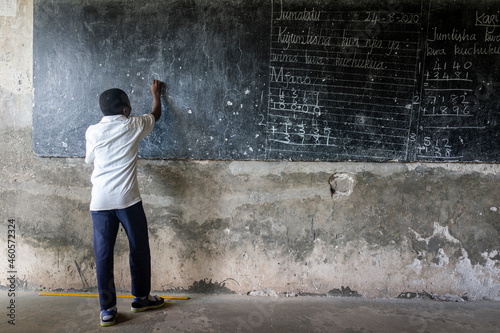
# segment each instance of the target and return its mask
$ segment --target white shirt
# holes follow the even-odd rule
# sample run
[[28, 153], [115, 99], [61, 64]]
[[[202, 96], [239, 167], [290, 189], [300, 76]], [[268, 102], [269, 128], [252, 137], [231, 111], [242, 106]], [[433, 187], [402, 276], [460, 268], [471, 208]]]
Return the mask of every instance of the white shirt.
[[93, 185], [90, 209], [92, 211], [122, 209], [129, 207], [141, 201], [137, 177], [137, 165], [139, 141], [148, 135], [154, 129], [155, 119], [151, 113], [140, 116], [132, 116], [128, 118], [123, 115], [105, 116], [98, 124], [92, 125], [86, 130], [86, 152], [85, 163], [94, 163], [94, 168], [91, 179]]

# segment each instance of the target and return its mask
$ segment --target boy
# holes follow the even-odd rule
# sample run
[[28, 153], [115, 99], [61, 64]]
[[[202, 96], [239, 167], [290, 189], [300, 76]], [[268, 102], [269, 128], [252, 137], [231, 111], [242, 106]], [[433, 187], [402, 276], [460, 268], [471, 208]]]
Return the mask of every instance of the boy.
[[130, 311], [138, 312], [163, 306], [165, 301], [157, 296], [150, 296], [151, 270], [147, 223], [138, 187], [136, 167], [139, 141], [148, 135], [153, 129], [155, 123], [161, 116], [161, 96], [162, 82], [155, 80], [152, 84], [153, 105], [151, 113], [139, 116], [130, 116], [131, 110], [130, 101], [126, 93], [119, 89], [111, 89], [102, 93], [99, 99], [100, 108], [104, 116], [100, 122], [89, 127], [86, 132], [86, 163], [95, 163], [91, 179], [93, 185], [90, 208], [93, 222], [93, 239], [100, 305], [101, 309], [100, 318], [101, 327], [114, 325], [118, 314], [116, 306], [116, 295], [113, 271], [114, 246], [119, 228], [121, 222], [129, 240], [130, 254], [129, 258], [132, 283], [132, 294], [134, 298]]

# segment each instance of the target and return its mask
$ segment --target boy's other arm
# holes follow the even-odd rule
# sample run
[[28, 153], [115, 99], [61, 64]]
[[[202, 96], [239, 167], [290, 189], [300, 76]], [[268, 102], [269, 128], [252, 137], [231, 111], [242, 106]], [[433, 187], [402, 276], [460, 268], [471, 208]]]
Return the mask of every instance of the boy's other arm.
[[161, 106], [161, 97], [162, 83], [158, 80], [154, 80], [151, 87], [151, 91], [153, 96], [153, 105], [151, 114], [155, 117], [155, 121], [158, 121], [161, 116], [161, 111], [162, 113]]

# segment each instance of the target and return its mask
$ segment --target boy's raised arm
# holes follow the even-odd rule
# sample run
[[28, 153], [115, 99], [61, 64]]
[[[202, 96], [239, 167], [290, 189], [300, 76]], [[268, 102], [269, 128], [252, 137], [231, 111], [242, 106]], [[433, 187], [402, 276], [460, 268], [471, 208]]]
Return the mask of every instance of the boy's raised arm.
[[158, 121], [161, 116], [161, 111], [162, 113], [161, 106], [161, 98], [162, 82], [158, 80], [154, 80], [151, 87], [151, 91], [153, 96], [153, 105], [151, 114], [155, 117], [155, 121]]

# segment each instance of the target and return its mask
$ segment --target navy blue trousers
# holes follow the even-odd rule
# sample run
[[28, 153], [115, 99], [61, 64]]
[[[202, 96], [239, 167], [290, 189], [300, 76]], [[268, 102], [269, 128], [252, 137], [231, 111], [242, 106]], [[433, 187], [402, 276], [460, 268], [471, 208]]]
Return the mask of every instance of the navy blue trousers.
[[149, 295], [151, 286], [151, 269], [150, 250], [149, 246], [147, 222], [142, 203], [141, 202], [124, 209], [100, 211], [91, 211], [93, 223], [93, 240], [98, 284], [99, 298], [101, 310], [106, 310], [116, 305], [116, 292], [114, 280], [114, 248], [120, 223], [121, 223], [128, 237], [130, 250], [129, 257], [132, 286], [132, 295], [139, 297], [143, 297]]

